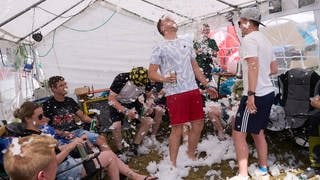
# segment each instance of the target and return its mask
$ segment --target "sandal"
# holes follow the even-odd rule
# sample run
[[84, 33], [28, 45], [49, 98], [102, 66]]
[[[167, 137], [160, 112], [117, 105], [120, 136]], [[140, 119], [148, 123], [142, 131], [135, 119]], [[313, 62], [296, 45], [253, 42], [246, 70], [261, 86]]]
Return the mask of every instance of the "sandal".
[[157, 180], [158, 178], [157, 177], [153, 177], [149, 175], [145, 177], [144, 180]]

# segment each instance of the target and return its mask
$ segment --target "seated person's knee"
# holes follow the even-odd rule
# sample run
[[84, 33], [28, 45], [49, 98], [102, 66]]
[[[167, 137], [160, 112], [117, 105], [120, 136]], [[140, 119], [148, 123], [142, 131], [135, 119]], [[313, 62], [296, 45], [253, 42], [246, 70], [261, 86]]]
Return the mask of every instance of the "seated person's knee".
[[100, 157], [98, 157], [100, 161], [102, 166], [105, 167], [107, 167], [117, 158], [115, 154], [110, 150], [108, 151], [102, 151], [99, 156]]
[[153, 123], [153, 119], [150, 117], [144, 117], [140, 119], [142, 120], [141, 121], [142, 125], [144, 125], [151, 126]]
[[112, 131], [121, 131], [122, 126], [121, 125], [121, 121], [116, 121], [115, 123], [114, 121], [110, 129], [112, 129]]

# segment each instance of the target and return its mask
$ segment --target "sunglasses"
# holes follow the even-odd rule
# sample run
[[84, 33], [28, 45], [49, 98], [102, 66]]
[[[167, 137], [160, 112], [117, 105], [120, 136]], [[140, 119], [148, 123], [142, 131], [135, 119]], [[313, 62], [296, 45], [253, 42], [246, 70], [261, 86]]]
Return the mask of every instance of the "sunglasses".
[[42, 120], [44, 118], [43, 114], [40, 114], [38, 117], [39, 120]]

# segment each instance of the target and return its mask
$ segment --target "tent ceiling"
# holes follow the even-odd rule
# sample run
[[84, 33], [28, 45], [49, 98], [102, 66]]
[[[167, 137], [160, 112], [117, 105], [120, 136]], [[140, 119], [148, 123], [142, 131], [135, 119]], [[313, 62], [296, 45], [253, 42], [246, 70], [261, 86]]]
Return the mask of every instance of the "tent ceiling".
[[95, 0], [67, 0], [69, 1], [61, 0], [26, 0], [22, 1], [0, 0], [0, 7], [4, 7], [4, 11], [0, 12], [0, 39], [4, 39], [15, 42], [31, 40], [30, 35], [34, 32], [40, 32], [44, 36], [49, 33], [81, 11], [93, 2]]
[[[21, 1], [5, 0], [1, 0], [0, 5], [3, 10], [0, 14], [0, 38], [14, 42], [32, 42], [31, 35], [36, 32], [41, 32], [42, 35], [46, 35], [64, 23], [97, 0], [25, 0]], [[109, 0], [99, 0], [106, 2], [118, 9], [124, 9], [139, 16], [149, 20], [155, 22], [164, 14], [172, 16], [179, 24], [187, 23], [204, 19], [207, 17], [218, 15], [239, 8], [253, 4], [265, 2], [266, 0], [193, 0]]]
[[151, 0], [103, 0], [121, 8], [122, 8], [155, 22], [164, 14], [172, 16], [179, 24], [185, 24], [183, 23], [204, 19], [204, 18], [220, 14], [250, 5], [256, 4], [257, 2], [261, 3], [267, 0], [207, 0]]

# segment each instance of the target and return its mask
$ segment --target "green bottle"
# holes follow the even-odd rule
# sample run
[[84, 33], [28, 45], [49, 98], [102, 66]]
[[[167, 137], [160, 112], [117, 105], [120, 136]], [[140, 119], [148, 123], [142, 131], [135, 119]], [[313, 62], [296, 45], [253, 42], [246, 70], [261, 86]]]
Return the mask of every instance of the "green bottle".
[[97, 120], [95, 115], [92, 119], [90, 126], [90, 130], [91, 132], [95, 132], [96, 128], [96, 126]]

